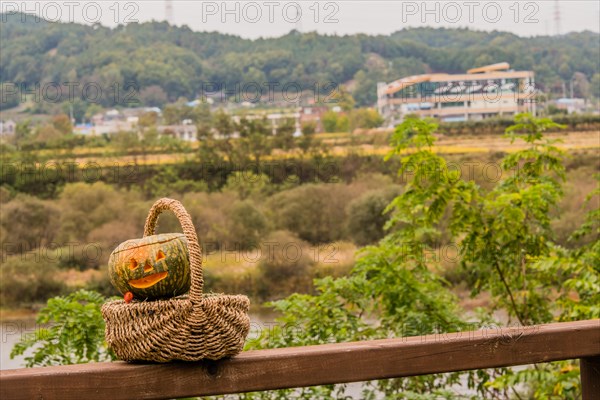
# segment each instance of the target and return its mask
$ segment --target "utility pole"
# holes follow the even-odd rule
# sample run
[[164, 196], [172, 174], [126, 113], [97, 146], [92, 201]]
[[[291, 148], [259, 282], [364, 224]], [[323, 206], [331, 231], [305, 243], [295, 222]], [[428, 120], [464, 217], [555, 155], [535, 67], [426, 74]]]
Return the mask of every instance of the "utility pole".
[[570, 83], [570, 98], [573, 99], [574, 97], [574, 80], [575, 79], [571, 78]]

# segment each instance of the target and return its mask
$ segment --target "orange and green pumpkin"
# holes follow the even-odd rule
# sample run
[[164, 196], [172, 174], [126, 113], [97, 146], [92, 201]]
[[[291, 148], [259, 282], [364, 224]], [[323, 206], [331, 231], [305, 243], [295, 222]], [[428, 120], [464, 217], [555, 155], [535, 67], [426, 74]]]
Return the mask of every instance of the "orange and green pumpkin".
[[131, 291], [136, 299], [157, 299], [177, 296], [185, 293], [189, 290], [191, 282], [189, 256], [185, 234], [159, 234], [131, 240], [122, 243], [111, 253], [108, 264], [111, 283], [123, 294]]

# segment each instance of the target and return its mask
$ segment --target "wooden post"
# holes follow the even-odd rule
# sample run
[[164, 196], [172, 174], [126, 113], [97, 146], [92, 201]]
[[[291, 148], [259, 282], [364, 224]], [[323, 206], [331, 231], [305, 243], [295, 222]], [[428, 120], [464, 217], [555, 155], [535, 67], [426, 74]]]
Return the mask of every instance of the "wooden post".
[[595, 357], [583, 358], [580, 361], [580, 371], [582, 390], [582, 394], [583, 400], [593, 400], [600, 399], [600, 356]]

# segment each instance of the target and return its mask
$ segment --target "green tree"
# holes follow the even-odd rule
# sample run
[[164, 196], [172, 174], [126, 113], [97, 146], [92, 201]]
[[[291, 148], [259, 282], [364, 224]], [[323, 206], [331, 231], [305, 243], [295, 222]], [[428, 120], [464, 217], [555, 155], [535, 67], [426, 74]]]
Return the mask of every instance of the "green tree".
[[52, 122], [52, 126], [57, 130], [63, 135], [67, 135], [72, 133], [73, 127], [70, 118], [65, 114], [60, 114], [53, 117]]
[[600, 99], [600, 73], [595, 73], [591, 79], [590, 85], [590, 89], [591, 93], [596, 99]]
[[256, 174], [248, 170], [243, 171], [238, 171], [234, 172], [228, 176], [225, 186], [223, 188], [224, 191], [231, 191], [236, 193], [241, 200], [244, 200], [250, 197], [260, 197], [265, 195], [269, 189], [270, 179], [267, 175], [261, 174]]
[[[126, 155], [135, 150], [139, 145], [140, 141], [137, 132], [131, 132], [121, 131], [112, 135], [110, 145], [121, 155]], [[134, 155], [134, 163], [138, 164], [137, 163], [137, 159]]]
[[325, 131], [328, 132], [335, 132], [337, 131], [338, 123], [338, 114], [333, 111], [328, 111], [323, 114], [322, 119], [323, 126]]
[[157, 85], [152, 85], [142, 89], [139, 94], [139, 99], [141, 103], [147, 106], [152, 107], [162, 107], [168, 100], [167, 95], [161, 87]]
[[306, 184], [286, 191], [278, 193], [269, 199], [269, 207], [273, 213], [279, 229], [287, 230], [294, 233], [303, 240], [313, 243], [325, 243], [341, 239], [344, 233], [346, 214], [345, 209], [351, 198], [345, 194], [343, 185], [337, 184], [320, 185], [312, 184]]
[[165, 166], [158, 171], [154, 176], [144, 182], [144, 191], [147, 198], [154, 198], [167, 197], [176, 194], [181, 196], [186, 193], [201, 192], [209, 191], [206, 182], [199, 180], [181, 179], [178, 175], [176, 169], [172, 166]]
[[224, 138], [229, 138], [236, 130], [236, 126], [230, 115], [221, 109], [219, 109], [214, 113], [213, 118], [213, 124], [215, 129], [220, 136]]
[[356, 109], [349, 113], [349, 127], [351, 131], [353, 131], [358, 128], [369, 129], [375, 128], [380, 126], [384, 121], [383, 119], [375, 109], [364, 108], [362, 109]]
[[15, 129], [15, 138], [17, 145], [30, 138], [32, 134], [31, 123], [32, 122], [28, 120], [24, 120], [24, 121], [18, 123]]
[[528, 271], [531, 260], [550, 255], [552, 235], [550, 223], [550, 214], [557, 205], [562, 193], [560, 180], [564, 179], [564, 167], [561, 160], [562, 152], [555, 145], [554, 141], [543, 138], [543, 131], [560, 126], [549, 119], [538, 119], [528, 114], [522, 114], [515, 117], [516, 124], [506, 130], [512, 141], [523, 140], [529, 147], [510, 154], [502, 161], [502, 171], [509, 174], [488, 195], [475, 198], [479, 206], [464, 210], [461, 220], [467, 223], [460, 228], [467, 235], [463, 241], [463, 265], [472, 277], [475, 293], [485, 289], [495, 297], [496, 305], [505, 309], [523, 325], [550, 322], [552, 315], [548, 301], [550, 287], [536, 279], [536, 274]]
[[385, 236], [385, 232], [384, 227], [390, 217], [384, 213], [391, 200], [397, 196], [400, 188], [393, 187], [383, 189], [370, 191], [349, 203], [347, 226], [347, 231], [349, 235], [355, 243], [362, 246], [375, 243]]
[[12, 200], [2, 205], [0, 212], [0, 223], [10, 234], [10, 242], [6, 242], [4, 250], [14, 247], [16, 252], [16, 246], [24, 246], [23, 251], [28, 252], [40, 247], [47, 246], [55, 240], [57, 234], [60, 211], [58, 207], [53, 203], [47, 200], [42, 200], [36, 197], [20, 193]]
[[142, 128], [147, 128], [152, 127], [157, 125], [158, 120], [158, 116], [156, 112], [146, 112], [139, 116], [138, 125]]
[[272, 150], [272, 140], [270, 140], [270, 131], [268, 128], [268, 122], [266, 117], [262, 119], [250, 120], [243, 118], [241, 119], [238, 127], [241, 138], [239, 144], [242, 150], [253, 157], [256, 168], [260, 168], [261, 158], [270, 154]]
[[355, 99], [350, 92], [346, 90], [343, 86], [340, 86], [337, 91], [333, 97], [334, 101], [343, 111], [347, 112], [351, 111], [354, 107], [356, 103]]
[[[22, 247], [21, 254], [9, 256], [2, 254], [3, 260], [0, 266], [0, 273], [2, 277], [0, 281], [0, 305], [5, 308], [18, 308], [31, 307], [43, 302], [50, 297], [64, 293], [66, 285], [60, 278], [60, 270], [57, 260], [65, 249], [33, 248]], [[4, 251], [17, 250], [16, 243], [9, 240], [3, 240]]]
[[268, 221], [262, 212], [249, 200], [235, 203], [230, 214], [230, 231], [234, 242], [239, 249], [248, 249], [257, 246], [268, 230]]

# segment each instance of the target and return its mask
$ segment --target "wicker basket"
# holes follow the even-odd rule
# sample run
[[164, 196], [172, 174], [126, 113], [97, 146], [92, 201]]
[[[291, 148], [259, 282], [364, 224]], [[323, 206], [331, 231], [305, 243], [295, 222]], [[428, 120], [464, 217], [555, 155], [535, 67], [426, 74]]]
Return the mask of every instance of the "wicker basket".
[[108, 302], [103, 305], [102, 313], [106, 323], [106, 341], [120, 359], [128, 361], [145, 361], [166, 362], [174, 360], [196, 361], [202, 359], [217, 359], [238, 354], [242, 349], [249, 330], [249, 298], [241, 295], [225, 295], [203, 294], [202, 256], [196, 233], [190, 217], [179, 201], [164, 198], [157, 201], [150, 210], [144, 229], [144, 236], [153, 235], [159, 214], [165, 210], [171, 210], [177, 216], [186, 237], [189, 251], [191, 274], [191, 287], [188, 295], [165, 300], [125, 302], [121, 300]]

